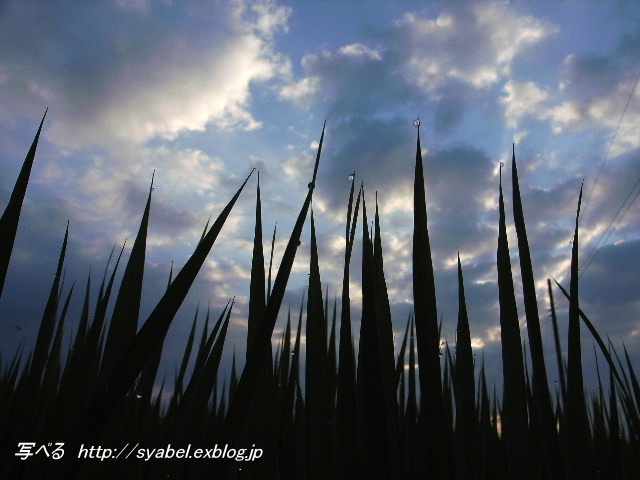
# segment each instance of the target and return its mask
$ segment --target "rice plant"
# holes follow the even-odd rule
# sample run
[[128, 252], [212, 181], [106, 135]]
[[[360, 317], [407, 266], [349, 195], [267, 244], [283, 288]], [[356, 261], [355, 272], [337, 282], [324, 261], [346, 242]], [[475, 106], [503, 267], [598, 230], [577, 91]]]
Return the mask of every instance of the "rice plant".
[[[531, 368], [522, 341], [506, 225], [506, 208], [500, 171], [496, 273], [498, 282], [504, 389], [501, 395], [490, 389], [483, 363], [475, 363], [470, 334], [475, 319], [468, 316], [462, 263], [458, 254], [458, 312], [455, 355], [447, 344], [442, 352], [426, 204], [428, 190], [418, 130], [415, 161], [413, 250], [413, 308], [407, 320], [392, 318], [384, 265], [384, 241], [377, 201], [371, 231], [364, 185], [357, 188], [354, 172], [346, 202], [345, 249], [341, 296], [331, 304], [323, 290], [312, 202], [325, 135], [323, 128], [308, 189], [272, 284], [274, 229], [268, 270], [265, 266], [259, 178], [257, 186], [245, 367], [238, 373], [235, 359], [229, 376], [219, 371], [234, 299], [219, 312], [196, 310], [182, 359], [173, 381], [157, 377], [166, 333], [216, 241], [252, 173], [243, 182], [211, 226], [207, 223], [193, 254], [175, 277], [171, 271], [166, 290], [150, 315], [139, 326], [148, 224], [152, 221], [152, 181], [136, 237], [119, 286], [114, 281], [122, 260], [122, 249], [109, 278], [105, 269], [97, 298], [91, 301], [91, 273], [87, 276], [78, 328], [66, 353], [60, 348], [75, 284], [66, 293], [62, 283], [70, 225], [66, 231], [35, 345], [28, 351], [17, 345], [15, 352], [2, 352], [0, 415], [0, 476], [9, 479], [131, 478], [404, 479], [616, 478], [633, 479], [640, 473], [640, 386], [625, 347], [623, 359], [611, 344], [607, 345], [580, 306], [578, 272], [580, 193], [575, 223], [569, 290], [556, 285], [569, 302], [569, 329], [565, 340], [558, 331], [551, 285], [548, 281], [555, 345], [543, 345], [538, 307], [514, 151], [512, 156], [513, 216], [516, 229]], [[34, 161], [43, 117], [0, 223], [0, 295], [6, 278], [23, 201]], [[309, 291], [301, 300], [297, 321], [289, 309], [284, 330], [273, 352], [272, 339], [298, 248], [305, 222], [310, 221]], [[580, 337], [581, 326], [586, 326], [607, 363], [598, 395], [587, 395], [583, 385]], [[353, 248], [362, 249], [362, 297], [359, 345], [354, 345], [349, 281]], [[543, 350], [554, 347], [562, 384], [555, 399], [551, 397]], [[65, 450], [62, 458], [32, 454], [40, 446]], [[395, 356], [393, 325], [406, 325]], [[568, 345], [568, 359], [563, 358], [561, 341]], [[197, 320], [205, 316], [204, 329], [197, 331]], [[195, 458], [198, 447], [209, 456]], [[355, 239], [361, 222], [361, 242]]]

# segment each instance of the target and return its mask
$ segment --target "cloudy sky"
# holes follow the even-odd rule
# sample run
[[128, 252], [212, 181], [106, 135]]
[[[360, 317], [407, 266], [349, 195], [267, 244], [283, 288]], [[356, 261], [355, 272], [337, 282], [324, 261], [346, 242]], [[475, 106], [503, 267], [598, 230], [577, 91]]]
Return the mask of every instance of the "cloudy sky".
[[[416, 131], [411, 122], [420, 117], [425, 167], [429, 222], [443, 335], [453, 344], [457, 312], [456, 253], [459, 248], [465, 276], [473, 342], [478, 354], [484, 353], [493, 379], [501, 381], [496, 267], [498, 170], [500, 162], [508, 162], [515, 141], [524, 206], [551, 378], [556, 376], [545, 282], [550, 275], [567, 285], [573, 223], [581, 181], [585, 182], [581, 235], [581, 306], [600, 331], [621, 348], [623, 339], [640, 369], [640, 217], [636, 197], [640, 189], [640, 6], [634, 1], [493, 2], [439, 1], [366, 2], [117, 0], [98, 2], [15, 0], [0, 3], [0, 205], [5, 205], [43, 112], [49, 108], [29, 186], [0, 311], [1, 353], [9, 357], [20, 342], [33, 343], [66, 226], [71, 221], [65, 289], [76, 279], [81, 293], [91, 268], [93, 285], [98, 285], [111, 248], [135, 237], [154, 168], [155, 175], [141, 323], [162, 295], [172, 262], [180, 269], [192, 251], [210, 214], [215, 217], [253, 166], [260, 170], [266, 255], [275, 223], [278, 229], [274, 262], [277, 266], [306, 191], [324, 119], [328, 127], [313, 205], [319, 233], [322, 278], [332, 300], [340, 289], [344, 242], [342, 235], [350, 172], [365, 184], [370, 215], [378, 192], [386, 273], [397, 335], [402, 331], [412, 303], [411, 275], [412, 189]], [[234, 294], [237, 301], [225, 351], [226, 367], [234, 348], [244, 357], [256, 176], [241, 198], [171, 328], [165, 348], [163, 368], [171, 376], [182, 351], [197, 305], [216, 316]], [[308, 225], [283, 307], [297, 310], [308, 278]], [[353, 259], [353, 318], [359, 319], [359, 245]], [[566, 347], [567, 304], [556, 290], [561, 335]], [[592, 339], [584, 334], [585, 367], [593, 374]], [[83, 297], [76, 292], [68, 335], [72, 334]], [[511, 226], [511, 185], [505, 184], [508, 218]], [[514, 228], [508, 227], [510, 246], [516, 245]], [[512, 249], [512, 263], [517, 266], [517, 249]]]

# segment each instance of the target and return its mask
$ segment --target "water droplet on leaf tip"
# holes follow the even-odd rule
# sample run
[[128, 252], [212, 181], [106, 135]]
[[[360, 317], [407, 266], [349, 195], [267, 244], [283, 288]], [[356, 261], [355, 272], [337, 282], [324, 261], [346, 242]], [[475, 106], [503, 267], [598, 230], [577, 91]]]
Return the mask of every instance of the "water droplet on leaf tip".
[[413, 126], [417, 128], [420, 126], [420, 122], [419, 118], [413, 121]]

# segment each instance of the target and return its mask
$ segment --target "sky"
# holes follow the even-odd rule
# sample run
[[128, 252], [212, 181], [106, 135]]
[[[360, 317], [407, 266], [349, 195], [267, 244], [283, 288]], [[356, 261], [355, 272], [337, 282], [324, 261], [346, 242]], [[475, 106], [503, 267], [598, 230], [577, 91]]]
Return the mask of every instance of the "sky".
[[[253, 167], [260, 171], [266, 261], [275, 224], [274, 274], [306, 192], [324, 120], [326, 133], [313, 204], [319, 243], [321, 276], [331, 303], [340, 292], [344, 253], [344, 227], [351, 172], [364, 184], [370, 217], [378, 198], [385, 266], [397, 345], [412, 306], [411, 267], [413, 173], [417, 132], [412, 122], [419, 117], [438, 311], [443, 321], [443, 339], [454, 345], [457, 316], [456, 256], [459, 249], [463, 267], [474, 354], [485, 357], [490, 381], [501, 382], [500, 338], [496, 264], [499, 164], [509, 179], [511, 150], [515, 146], [550, 380], [557, 379], [546, 284], [550, 276], [568, 286], [571, 243], [580, 186], [584, 180], [584, 198], [580, 221], [581, 308], [620, 352], [623, 340], [640, 369], [640, 214], [636, 200], [640, 187], [640, 4], [632, 1], [416, 1], [378, 2], [117, 0], [98, 2], [12, 0], [0, 3], [0, 206], [4, 207], [44, 111], [48, 108], [0, 307], [0, 351], [4, 362], [22, 342], [33, 346], [68, 219], [70, 227], [64, 292], [76, 281], [66, 336], [73, 336], [89, 271], [95, 295], [112, 247], [126, 242], [125, 260], [138, 230], [153, 171], [155, 175], [140, 321], [141, 325], [164, 292], [172, 263], [177, 273], [193, 250], [210, 215], [215, 218]], [[226, 374], [235, 348], [239, 366], [243, 365], [257, 179], [255, 174], [238, 202], [168, 333], [160, 375], [171, 377], [181, 357], [198, 304], [200, 329], [208, 304], [215, 319], [232, 296], [236, 299], [221, 369]], [[309, 228], [307, 223], [273, 339], [279, 338], [288, 307], [297, 313], [308, 280]], [[504, 182], [508, 231], [523, 339], [526, 333], [509, 182]], [[354, 339], [358, 342], [361, 245], [357, 245], [352, 262], [351, 295]], [[583, 358], [587, 388], [595, 388], [593, 341], [583, 327]], [[555, 289], [560, 332], [566, 352], [567, 304]]]

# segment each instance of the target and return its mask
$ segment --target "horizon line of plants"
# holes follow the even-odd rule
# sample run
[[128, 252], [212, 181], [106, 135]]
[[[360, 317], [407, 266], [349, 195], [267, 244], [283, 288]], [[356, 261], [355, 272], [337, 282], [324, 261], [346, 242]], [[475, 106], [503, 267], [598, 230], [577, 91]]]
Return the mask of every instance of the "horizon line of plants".
[[[520, 193], [514, 147], [511, 167], [513, 218], [516, 229], [531, 366], [521, 337], [508, 241], [500, 169], [497, 258], [504, 392], [489, 392], [483, 364], [475, 369], [461, 263], [458, 256], [459, 303], [455, 351], [441, 349], [419, 129], [415, 157], [413, 253], [413, 307], [396, 357], [384, 266], [378, 202], [370, 231], [363, 185], [356, 192], [354, 172], [347, 204], [344, 263], [340, 315], [335, 301], [331, 314], [326, 294], [323, 298], [313, 211], [310, 216], [311, 233], [308, 294], [301, 301], [295, 336], [291, 310], [274, 354], [272, 346], [273, 333], [315, 189], [325, 130], [323, 125], [311, 182], [272, 283], [274, 228], [268, 271], [265, 267], [259, 178], [256, 190], [255, 230], [250, 282], [246, 360], [242, 373], [236, 371], [235, 356], [228, 382], [218, 371], [234, 300], [230, 300], [214, 322], [208, 309], [200, 340], [196, 342], [197, 309], [173, 387], [165, 377], [154, 395], [164, 339], [174, 318], [251, 175], [247, 177], [211, 226], [208, 221], [192, 256], [174, 278], [172, 269], [165, 293], [146, 320], [138, 327], [153, 178], [140, 225], [119, 287], [113, 285], [124, 247], [108, 277], [106, 267], [96, 300], [90, 301], [91, 277], [87, 279], [77, 331], [67, 352], [62, 351], [63, 332], [75, 282], [64, 296], [62, 281], [69, 225], [66, 230], [56, 272], [32, 351], [17, 346], [11, 361], [0, 363], [0, 477], [13, 479], [130, 478], [398, 479], [633, 479], [640, 471], [640, 386], [625, 347], [623, 362], [611, 343], [607, 346], [579, 305], [578, 260], [578, 227], [582, 190], [579, 197], [573, 241], [569, 290], [555, 282], [569, 302], [568, 355], [562, 353], [550, 280], [548, 284], [560, 387], [552, 399], [546, 369], [534, 279]], [[145, 462], [136, 459], [101, 462], [76, 458], [79, 445], [121, 446], [130, 443], [149, 449], [190, 444], [204, 448], [225, 444], [264, 449], [264, 456], [255, 462], [164, 460]], [[0, 293], [1, 297], [42, 125], [43, 117], [0, 222]], [[598, 367], [598, 394], [586, 395], [583, 382], [580, 337], [581, 322], [589, 329], [609, 369], [608, 395]], [[362, 312], [358, 349], [352, 336], [349, 278], [359, 214], [362, 218]], [[64, 442], [66, 453], [59, 461], [34, 456], [23, 462], [15, 456], [19, 441]], [[300, 385], [301, 329], [306, 335], [305, 386]], [[113, 296], [114, 303], [110, 320], [106, 315]], [[169, 391], [170, 401], [162, 403], [164, 391]]]

